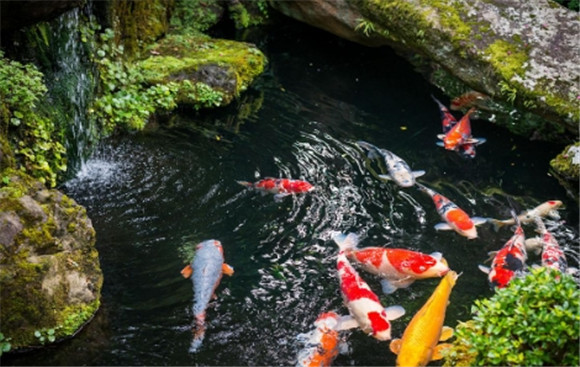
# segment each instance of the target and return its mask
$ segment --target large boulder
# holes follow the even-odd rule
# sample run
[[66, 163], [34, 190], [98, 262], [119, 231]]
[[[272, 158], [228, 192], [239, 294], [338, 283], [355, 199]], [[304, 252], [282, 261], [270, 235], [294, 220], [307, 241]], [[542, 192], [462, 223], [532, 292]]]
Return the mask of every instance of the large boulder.
[[[409, 57], [422, 56], [473, 89], [491, 96], [495, 99], [534, 113], [554, 123], [561, 130], [577, 135], [580, 112], [578, 97], [580, 93], [580, 45], [577, 40], [580, 32], [580, 19], [578, 14], [548, 0], [533, 0], [524, 2], [513, 0], [442, 0], [438, 1], [420, 0], [318, 0], [303, 2], [273, 2], [274, 6], [295, 18], [328, 30], [346, 38], [357, 41], [352, 35], [344, 36], [344, 32], [326, 25], [340, 22], [345, 24], [343, 10], [348, 12], [347, 18], [352, 29], [376, 37], [381, 37], [389, 44]], [[352, 23], [353, 19], [359, 22], [356, 26]]]
[[20, 0], [18, 1], [0, 1], [0, 29], [3, 31], [13, 31], [43, 21], [48, 21], [57, 17], [63, 13], [73, 8], [78, 7], [84, 2], [81, 0]]
[[151, 56], [139, 62], [138, 67], [142, 70], [147, 82], [153, 85], [174, 83], [179, 86], [177, 102], [181, 104], [188, 104], [197, 108], [202, 107], [213, 107], [227, 105], [251, 84], [255, 77], [262, 73], [267, 61], [263, 53], [252, 44], [222, 39], [215, 39], [200, 33], [186, 35], [170, 35], [160, 41], [149, 49]]
[[0, 189], [0, 280], [2, 285], [0, 291], [0, 332], [11, 342], [12, 350], [43, 345], [75, 334], [94, 314], [100, 306], [100, 294], [103, 278], [99, 263], [98, 253], [95, 247], [95, 232], [84, 208], [57, 190], [47, 189], [39, 182], [19, 171], [10, 168], [3, 171]]

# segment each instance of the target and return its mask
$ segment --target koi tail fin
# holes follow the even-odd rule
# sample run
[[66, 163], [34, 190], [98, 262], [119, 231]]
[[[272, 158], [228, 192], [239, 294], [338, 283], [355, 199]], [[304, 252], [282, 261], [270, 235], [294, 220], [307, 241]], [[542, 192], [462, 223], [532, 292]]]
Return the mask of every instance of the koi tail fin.
[[192, 329], [193, 338], [189, 350], [190, 353], [194, 353], [198, 352], [201, 347], [203, 340], [204, 340], [206, 327], [205, 322], [205, 315], [197, 315], [196, 317], [195, 324]]
[[358, 235], [354, 233], [345, 234], [343, 233], [336, 233], [332, 238], [334, 241], [338, 246], [341, 252], [343, 251], [350, 250], [356, 248], [357, 245], [359, 241]]
[[246, 187], [251, 188], [253, 187], [253, 183], [246, 181], [235, 181], [239, 184]]

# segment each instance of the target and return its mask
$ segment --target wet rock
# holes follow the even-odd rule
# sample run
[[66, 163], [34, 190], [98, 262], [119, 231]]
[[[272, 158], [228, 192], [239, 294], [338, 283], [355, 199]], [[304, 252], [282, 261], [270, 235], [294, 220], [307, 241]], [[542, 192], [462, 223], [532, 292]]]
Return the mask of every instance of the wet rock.
[[42, 184], [21, 172], [14, 170], [6, 170], [1, 173], [9, 178], [9, 183], [0, 188], [0, 277], [2, 284], [0, 291], [0, 318], [1, 332], [11, 340], [12, 348], [17, 349], [40, 345], [73, 335], [85, 323], [90, 320], [100, 305], [100, 294], [103, 278], [95, 245], [95, 232], [84, 208], [60, 192], [46, 189]]
[[576, 143], [568, 146], [555, 158], [550, 162], [551, 166], [558, 175], [562, 176], [568, 180], [579, 182], [580, 166], [580, 142], [576, 142]]

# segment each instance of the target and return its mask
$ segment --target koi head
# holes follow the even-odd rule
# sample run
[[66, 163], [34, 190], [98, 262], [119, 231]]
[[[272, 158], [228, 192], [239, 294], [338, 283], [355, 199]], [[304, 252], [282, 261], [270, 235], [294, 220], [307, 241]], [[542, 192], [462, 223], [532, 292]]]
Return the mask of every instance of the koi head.
[[373, 311], [368, 313], [368, 317], [371, 324], [372, 332], [373, 337], [379, 340], [383, 341], [391, 339], [391, 326], [387, 318], [387, 315], [385, 309], [380, 312]]

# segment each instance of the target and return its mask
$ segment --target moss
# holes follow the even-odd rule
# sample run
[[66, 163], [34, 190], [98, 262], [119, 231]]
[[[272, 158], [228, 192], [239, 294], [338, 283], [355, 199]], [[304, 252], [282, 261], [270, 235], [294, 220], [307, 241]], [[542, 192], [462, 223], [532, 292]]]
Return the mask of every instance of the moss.
[[[219, 93], [223, 94], [223, 101], [219, 104], [226, 104], [246, 89], [256, 76], [262, 73], [267, 60], [262, 52], [250, 44], [220, 39], [212, 39], [200, 33], [191, 36], [179, 35], [171, 35], [151, 47], [151, 52], [158, 56], [152, 56], [138, 63], [137, 67], [143, 70], [146, 81], [151, 84], [159, 84], [178, 83], [180, 90], [178, 94], [180, 103], [194, 103], [203, 94]], [[202, 83], [211, 88], [210, 90], [195, 83]], [[189, 100], [187, 96], [193, 97], [193, 101]]]
[[568, 146], [555, 158], [551, 160], [550, 165], [558, 175], [560, 175], [569, 180], [579, 181], [580, 167], [580, 142], [576, 142], [576, 143]]
[[491, 64], [505, 80], [510, 81], [515, 74], [523, 76], [525, 72], [525, 64], [528, 59], [528, 55], [512, 44], [504, 40], [497, 40], [484, 51], [484, 55], [489, 58]]
[[128, 56], [131, 56], [143, 49], [146, 46], [154, 42], [166, 33], [169, 28], [169, 17], [174, 1], [172, 0], [156, 0], [150, 1], [128, 0], [114, 0], [112, 3], [112, 15], [116, 36], [116, 43], [124, 46]]

